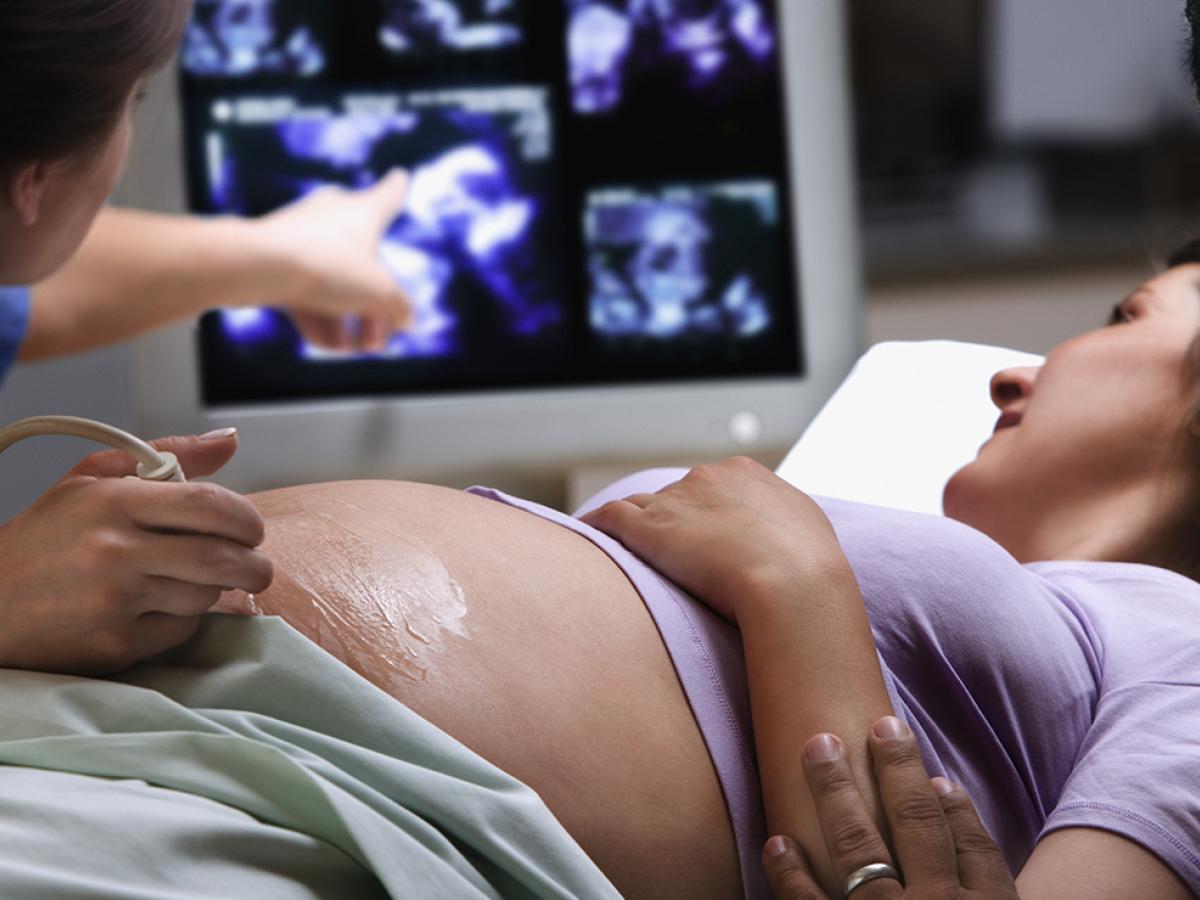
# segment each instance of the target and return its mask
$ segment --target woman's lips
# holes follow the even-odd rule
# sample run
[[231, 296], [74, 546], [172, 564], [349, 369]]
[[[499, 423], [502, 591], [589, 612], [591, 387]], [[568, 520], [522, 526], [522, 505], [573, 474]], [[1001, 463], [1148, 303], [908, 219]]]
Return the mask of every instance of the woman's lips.
[[1021, 414], [1013, 412], [1009, 412], [1003, 414], [996, 423], [993, 434], [1007, 428], [1015, 427], [1019, 424], [1022, 418]]

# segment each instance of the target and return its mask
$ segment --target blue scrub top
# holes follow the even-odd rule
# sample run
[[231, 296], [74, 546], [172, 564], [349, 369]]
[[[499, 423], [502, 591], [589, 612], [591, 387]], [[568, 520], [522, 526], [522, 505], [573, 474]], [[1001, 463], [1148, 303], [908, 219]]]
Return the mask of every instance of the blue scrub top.
[[0, 287], [0, 383], [15, 360], [20, 346], [25, 338], [28, 326], [30, 302], [30, 292], [28, 288], [20, 287]]

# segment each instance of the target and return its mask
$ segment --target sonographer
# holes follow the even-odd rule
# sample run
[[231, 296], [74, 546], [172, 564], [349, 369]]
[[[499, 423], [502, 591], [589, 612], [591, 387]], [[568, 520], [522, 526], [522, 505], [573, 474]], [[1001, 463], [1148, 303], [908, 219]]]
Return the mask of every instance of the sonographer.
[[[0, 378], [14, 361], [40, 359], [116, 342], [215, 306], [258, 305], [265, 300], [289, 309], [306, 339], [325, 346], [377, 348], [409, 319], [409, 305], [375, 255], [379, 238], [405, 199], [406, 179], [397, 173], [365, 192], [323, 191], [262, 220], [197, 220], [105, 209], [129, 150], [132, 114], [145, 79], [172, 57], [186, 24], [191, 4], [182, 0], [6, 0], [0, 7], [0, 190], [0, 285], [33, 285], [0, 288]], [[88, 458], [23, 513], [0, 528], [0, 666], [72, 673], [108, 673], [185, 642], [224, 590], [262, 591], [272, 580], [272, 563], [259, 551], [264, 521], [247, 499], [213, 484], [151, 484], [122, 478], [133, 466], [117, 453]], [[236, 453], [237, 435], [231, 430], [158, 443], [178, 455], [188, 476], [204, 476], [219, 470]]]

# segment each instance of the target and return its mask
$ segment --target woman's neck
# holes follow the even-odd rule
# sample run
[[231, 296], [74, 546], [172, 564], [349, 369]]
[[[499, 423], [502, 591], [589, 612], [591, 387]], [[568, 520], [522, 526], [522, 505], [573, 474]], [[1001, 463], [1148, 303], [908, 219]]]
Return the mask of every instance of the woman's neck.
[[1137, 484], [1120, 486], [1056, 505], [1023, 535], [1014, 537], [1010, 550], [1020, 562], [1059, 560], [1139, 563], [1174, 569], [1177, 565], [1173, 534], [1178, 530], [1173, 526], [1179, 519], [1180, 498], [1186, 495], [1182, 486], [1166, 484], [1163, 478]]

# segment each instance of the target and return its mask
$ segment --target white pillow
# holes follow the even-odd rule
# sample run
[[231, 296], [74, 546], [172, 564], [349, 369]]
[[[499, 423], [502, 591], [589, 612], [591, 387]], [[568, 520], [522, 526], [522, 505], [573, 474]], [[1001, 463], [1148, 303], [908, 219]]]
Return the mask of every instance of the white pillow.
[[941, 514], [942, 489], [952, 474], [972, 459], [991, 434], [1000, 412], [990, 403], [989, 380], [994, 373], [1008, 367], [1041, 365], [1042, 357], [1001, 348], [944, 341], [879, 344], [865, 354], [777, 471], [781, 476], [807, 493], [926, 513]]

